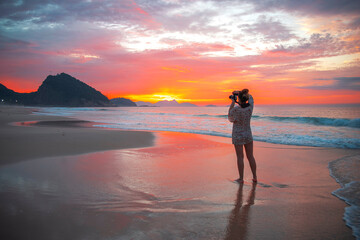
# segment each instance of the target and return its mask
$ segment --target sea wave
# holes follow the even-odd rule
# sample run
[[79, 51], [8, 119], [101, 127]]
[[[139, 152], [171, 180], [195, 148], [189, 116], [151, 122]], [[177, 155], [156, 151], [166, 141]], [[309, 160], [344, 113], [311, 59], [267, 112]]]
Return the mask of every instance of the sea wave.
[[[298, 146], [321, 147], [329, 147], [351, 149], [360, 149], [360, 139], [350, 138], [329, 138], [314, 136], [307, 135], [289, 134], [272, 134], [274, 135], [264, 136], [253, 135], [254, 140], [257, 141], [272, 143], [277, 144], [293, 145]], [[164, 127], [160, 125], [156, 126], [147, 126], [140, 124], [135, 125], [130, 123], [125, 124], [103, 124], [93, 125], [96, 127], [100, 127], [118, 129], [137, 130], [160, 131], [182, 132], [187, 133], [192, 133], [206, 135], [217, 136], [231, 138], [231, 132], [227, 133], [218, 131], [197, 129], [178, 128], [170, 127]]]
[[284, 117], [272, 116], [268, 116], [266, 117], [262, 117], [275, 121], [294, 122], [299, 123], [328, 126], [342, 126], [354, 128], [360, 128], [360, 118], [351, 119], [341, 118], [333, 118], [313, 117]]
[[198, 115], [194, 115], [192, 116], [199, 117], [209, 117], [222, 118], [226, 118], [229, 116], [227, 115], [218, 115], [204, 114], [196, 114]]
[[[112, 128], [158, 131], [167, 131], [184, 132], [227, 137], [231, 137], [231, 129], [232, 125], [227, 121], [227, 117], [222, 108], [210, 113], [206, 110], [199, 108], [193, 108], [191, 110], [184, 110], [165, 108], [148, 109], [132, 108], [127, 109], [119, 108], [114, 108], [114, 110], [109, 110], [105, 108], [42, 108], [34, 114], [66, 116], [106, 125], [101, 127]], [[253, 115], [253, 120], [252, 127], [254, 140], [259, 141], [280, 144], [303, 146], [343, 148], [348, 149], [360, 149], [360, 139], [358, 134], [360, 126], [360, 118], [339, 118], [313, 117], [302, 117], [286, 116], [285, 114], [273, 115], [268, 115], [268, 112], [258, 112]]]
[[[291, 122], [295, 123], [315, 125], [326, 126], [341, 127], [360, 128], [360, 118], [348, 119], [350, 118], [336, 118], [314, 117], [295, 117], [273, 116], [269, 116], [253, 115], [251, 119], [258, 120], [268, 120], [276, 122]], [[78, 107], [76, 108], [56, 107], [51, 108], [45, 108], [39, 113], [36, 114], [47, 115], [61, 115], [66, 116], [72, 115], [72, 112], [79, 111], [79, 112], [98, 111], [112, 111], [111, 109], [101, 108], [82, 108]], [[136, 114], [144, 115], [167, 116], [195, 117], [212, 118], [226, 118], [229, 116], [226, 114], [194, 114], [196, 115], [179, 113], [155, 112], [137, 112]], [[120, 109], [116, 109], [116, 111], [121, 111]]]
[[[218, 114], [220, 115], [212, 114], [197, 114], [199, 115], [194, 115], [192, 116], [199, 117], [207, 117], [222, 118], [226, 118], [229, 116], [226, 114]], [[252, 115], [252, 118], [261, 118], [261, 116], [256, 115]]]
[[352, 155], [354, 156], [349, 156], [330, 162], [329, 165], [330, 174], [342, 187], [333, 192], [334, 195], [346, 202], [349, 206], [345, 208], [344, 219], [347, 225], [353, 230], [353, 235], [357, 238], [355, 239], [360, 239], [360, 180], [360, 176], [358, 170], [360, 167], [360, 155]]
[[[343, 127], [360, 128], [360, 118], [351, 119], [343, 118], [335, 118], [313, 117], [293, 117], [271, 116], [265, 116], [253, 115], [252, 118], [255, 119], [260, 119], [264, 120], [265, 119], [278, 122], [292, 122], [306, 124], [317, 125], [328, 126]], [[216, 115], [202, 114], [200, 115], [196, 115], [194, 116], [201, 117], [210, 117], [223, 118], [227, 118], [228, 115]]]
[[319, 147], [345, 148], [346, 149], [360, 149], [360, 140], [355, 138], [331, 138], [316, 136], [307, 135], [293, 134], [285, 134], [281, 133], [279, 134], [275, 134], [267, 136], [253, 136], [254, 140], [259, 141], [273, 143], [277, 144], [292, 145], [300, 146]]

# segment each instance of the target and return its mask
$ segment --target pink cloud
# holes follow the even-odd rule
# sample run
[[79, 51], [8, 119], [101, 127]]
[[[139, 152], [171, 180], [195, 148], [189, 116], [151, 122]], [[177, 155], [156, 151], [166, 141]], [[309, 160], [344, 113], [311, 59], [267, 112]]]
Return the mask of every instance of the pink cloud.
[[[0, 46], [2, 53], [0, 64], [7, 67], [0, 70], [0, 80], [17, 88], [22, 85], [35, 90], [48, 74], [66, 72], [106, 93], [117, 94], [139, 94], [163, 88], [180, 89], [190, 92], [195, 96], [207, 97], [203, 90], [222, 96], [224, 89], [239, 85], [244, 81], [259, 92], [264, 92], [268, 89], [287, 89], [297, 94], [301, 93], [299, 86], [313, 86], [314, 77], [332, 79], [342, 77], [347, 78], [360, 76], [356, 66], [328, 71], [303, 70], [295, 72], [290, 72], [315, 65], [316, 58], [335, 56], [359, 52], [360, 43], [359, 38], [327, 33], [316, 33], [303, 38], [296, 36], [279, 20], [265, 17], [252, 24], [236, 26], [230, 30], [221, 25], [214, 24], [213, 17], [221, 16], [222, 12], [209, 9], [199, 10], [187, 9], [188, 13], [173, 16], [169, 10], [176, 10], [182, 6], [180, 3], [167, 3], [156, 1], [94, 1], [90, 3], [83, 1], [75, 2], [66, 0], [55, 3], [63, 11], [61, 15], [54, 10], [42, 8], [44, 1], [40, 0], [32, 5], [25, 1], [23, 6], [18, 9], [8, 6], [2, 18], [6, 28], [0, 37]], [[234, 45], [226, 44], [231, 40], [248, 50], [254, 50], [240, 39], [235, 39], [231, 32], [244, 31], [250, 36], [257, 40], [258, 34], [278, 45], [274, 48], [249, 56], [209, 56], [205, 53], [235, 52]], [[156, 37], [160, 44], [169, 45], [164, 49], [130, 52], [121, 45], [125, 40], [140, 41], [145, 37]], [[179, 32], [189, 36], [205, 36], [207, 44], [195, 38], [185, 39]], [[37, 18], [36, 25], [27, 25], [30, 30], [24, 30], [23, 21], [30, 23]], [[223, 42], [215, 37], [220, 33], [230, 38]], [[348, 24], [354, 29], [351, 36], [356, 35], [356, 20]], [[212, 6], [221, 6], [221, 1], [215, 1]], [[301, 5], [301, 10], [306, 8], [301, 3], [295, 3]], [[290, 2], [286, 2], [286, 7], [291, 6]], [[313, 88], [314, 93], [321, 90]], [[291, 38], [291, 43], [285, 42]]]

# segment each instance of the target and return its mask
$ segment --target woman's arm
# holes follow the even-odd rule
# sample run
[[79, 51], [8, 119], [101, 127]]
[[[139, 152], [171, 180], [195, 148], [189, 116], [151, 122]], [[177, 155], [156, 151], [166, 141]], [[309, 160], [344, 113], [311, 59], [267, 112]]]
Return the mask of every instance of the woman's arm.
[[254, 107], [254, 102], [253, 98], [251, 94], [249, 94], [249, 100], [248, 101], [250, 105], [251, 109], [255, 108]]
[[235, 120], [235, 118], [232, 110], [233, 110], [235, 104], [235, 100], [233, 99], [232, 98], [232, 102], [229, 108], [228, 113], [228, 119], [230, 122], [234, 122]]

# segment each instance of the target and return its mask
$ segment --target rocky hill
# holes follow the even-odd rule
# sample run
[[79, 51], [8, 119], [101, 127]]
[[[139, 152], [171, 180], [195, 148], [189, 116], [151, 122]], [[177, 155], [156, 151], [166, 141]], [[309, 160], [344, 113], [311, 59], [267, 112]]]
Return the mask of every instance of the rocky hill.
[[28, 105], [39, 106], [53, 106], [76, 107], [102, 107], [111, 105], [109, 99], [100, 92], [77, 79], [65, 73], [61, 73], [54, 76], [50, 75], [46, 78], [36, 92], [28, 93], [18, 93], [11, 90], [0, 84], [0, 98], [3, 103]]
[[18, 103], [19, 99], [19, 94], [5, 87], [4, 85], [0, 84], [0, 103], [14, 104]]

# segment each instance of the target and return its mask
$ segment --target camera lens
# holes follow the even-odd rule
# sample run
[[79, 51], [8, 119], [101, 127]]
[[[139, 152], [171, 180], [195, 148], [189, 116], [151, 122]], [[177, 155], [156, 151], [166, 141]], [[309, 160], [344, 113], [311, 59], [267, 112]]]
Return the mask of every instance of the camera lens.
[[234, 95], [230, 95], [229, 98], [230, 99], [234, 99], [236, 102], [237, 96], [235, 94]]

